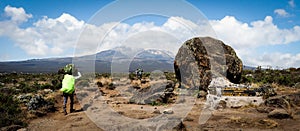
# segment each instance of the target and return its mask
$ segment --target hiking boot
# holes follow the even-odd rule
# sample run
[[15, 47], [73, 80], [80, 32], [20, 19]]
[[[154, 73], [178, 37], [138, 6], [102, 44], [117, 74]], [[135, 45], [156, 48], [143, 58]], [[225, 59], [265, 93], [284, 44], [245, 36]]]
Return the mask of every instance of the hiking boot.
[[76, 111], [74, 109], [70, 109], [70, 113], [72, 113]]
[[64, 111], [64, 115], [67, 115], [67, 113], [68, 112]]

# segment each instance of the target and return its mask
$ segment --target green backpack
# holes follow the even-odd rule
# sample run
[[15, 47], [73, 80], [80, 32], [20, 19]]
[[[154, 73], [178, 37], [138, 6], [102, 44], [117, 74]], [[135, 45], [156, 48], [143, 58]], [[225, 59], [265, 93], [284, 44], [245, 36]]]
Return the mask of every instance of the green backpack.
[[73, 93], [75, 89], [74, 87], [75, 83], [75, 79], [74, 76], [66, 74], [64, 77], [63, 81], [62, 82], [62, 88], [59, 90], [61, 91], [68, 94], [72, 94]]

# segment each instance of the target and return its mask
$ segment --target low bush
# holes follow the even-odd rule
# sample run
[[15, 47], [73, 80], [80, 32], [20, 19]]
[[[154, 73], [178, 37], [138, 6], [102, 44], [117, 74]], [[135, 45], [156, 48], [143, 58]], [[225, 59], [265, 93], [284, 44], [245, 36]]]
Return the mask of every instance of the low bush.
[[242, 74], [241, 84], [242, 83], [264, 83], [262, 84], [275, 83], [281, 85], [288, 86], [290, 87], [294, 85], [298, 82], [300, 81], [300, 71], [296, 70], [298, 69], [290, 68], [292, 69], [278, 70], [266, 69], [264, 70], [260, 68], [258, 68], [254, 71], [248, 70], [244, 70]]
[[14, 90], [6, 88], [1, 88], [0, 91], [0, 127], [3, 127], [11, 125], [17, 125], [26, 126], [26, 123], [24, 122], [25, 118], [25, 114], [22, 111], [19, 105], [19, 102], [13, 98], [14, 92], [15, 94]]

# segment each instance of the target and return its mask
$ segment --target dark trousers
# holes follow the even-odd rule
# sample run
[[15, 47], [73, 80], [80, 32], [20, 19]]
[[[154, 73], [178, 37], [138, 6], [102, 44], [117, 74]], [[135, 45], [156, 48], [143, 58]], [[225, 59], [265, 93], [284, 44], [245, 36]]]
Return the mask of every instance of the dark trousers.
[[68, 99], [69, 96], [70, 98], [70, 112], [73, 112], [74, 96], [74, 93], [71, 94], [63, 93], [64, 100], [63, 103], [63, 109], [66, 114], [66, 107]]

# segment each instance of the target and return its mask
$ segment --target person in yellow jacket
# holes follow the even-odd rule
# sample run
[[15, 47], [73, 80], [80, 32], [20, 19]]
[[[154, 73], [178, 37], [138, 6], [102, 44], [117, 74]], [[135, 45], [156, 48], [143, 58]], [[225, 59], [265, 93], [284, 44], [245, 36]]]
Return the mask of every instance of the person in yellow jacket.
[[74, 112], [73, 106], [74, 102], [75, 83], [75, 79], [77, 79], [81, 77], [81, 73], [80, 72], [76, 73], [78, 74], [75, 78], [72, 74], [72, 70], [74, 69], [74, 65], [72, 65], [72, 68], [67, 70], [65, 68], [65, 73], [64, 77], [62, 81], [62, 88], [59, 90], [63, 92], [64, 101], [63, 102], [63, 110], [65, 115], [67, 115], [66, 106], [68, 99], [69, 96], [70, 98], [70, 113]]

